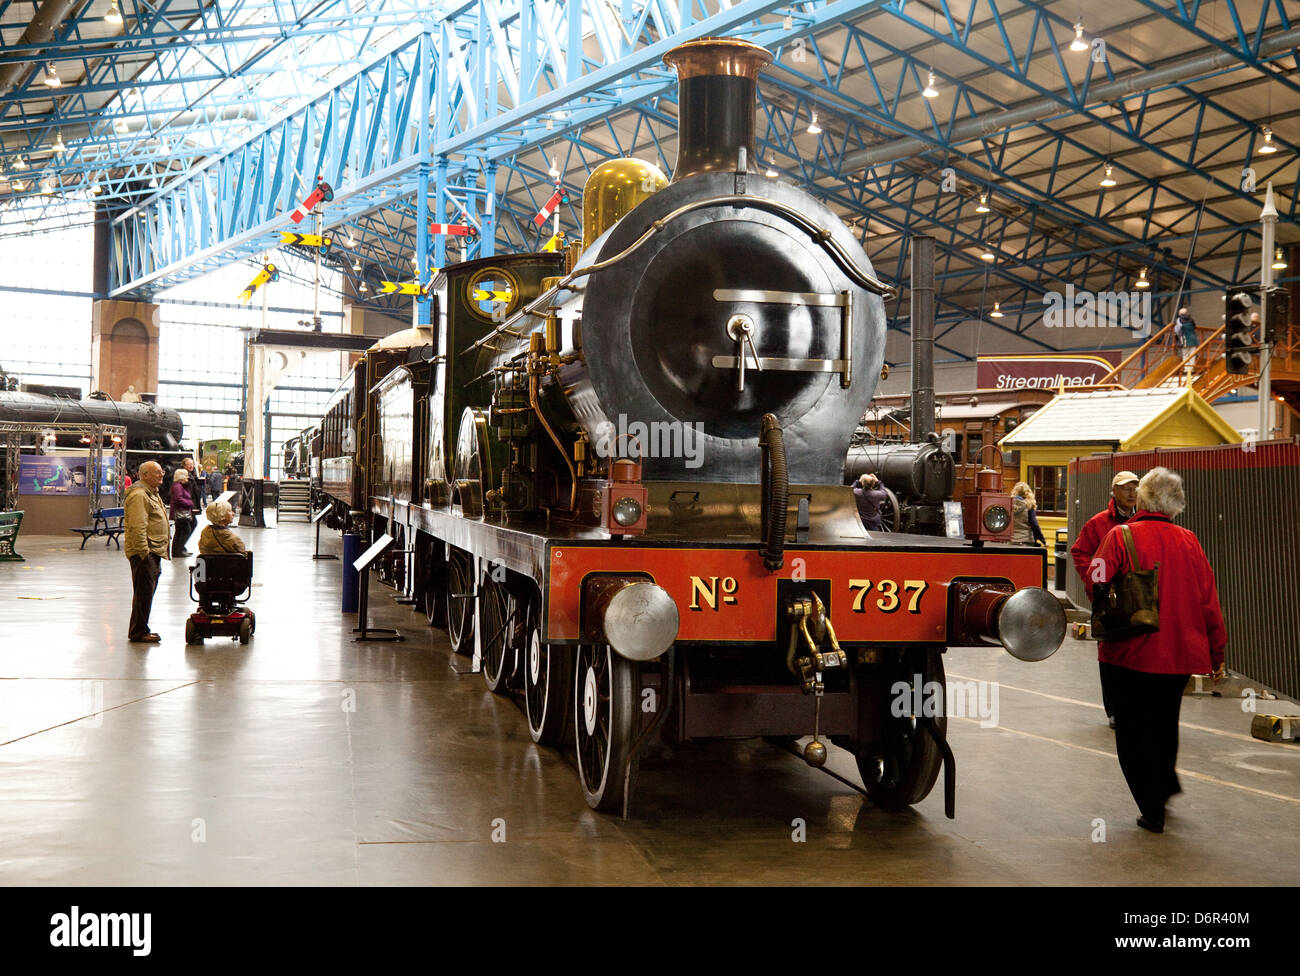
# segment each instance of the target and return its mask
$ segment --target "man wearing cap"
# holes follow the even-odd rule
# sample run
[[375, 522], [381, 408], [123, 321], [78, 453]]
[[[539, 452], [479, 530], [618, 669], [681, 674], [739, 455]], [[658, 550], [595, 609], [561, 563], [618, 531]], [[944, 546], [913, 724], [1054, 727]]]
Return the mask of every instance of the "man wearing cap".
[[[1112, 479], [1112, 497], [1106, 509], [1093, 516], [1080, 531], [1071, 549], [1071, 553], [1076, 569], [1084, 584], [1090, 602], [1093, 596], [1092, 562], [1102, 542], [1114, 527], [1126, 523], [1135, 513], [1139, 477], [1131, 471], [1119, 471]], [[1111, 728], [1114, 729], [1114, 714], [1106, 695], [1105, 684], [1103, 684], [1103, 705]]]

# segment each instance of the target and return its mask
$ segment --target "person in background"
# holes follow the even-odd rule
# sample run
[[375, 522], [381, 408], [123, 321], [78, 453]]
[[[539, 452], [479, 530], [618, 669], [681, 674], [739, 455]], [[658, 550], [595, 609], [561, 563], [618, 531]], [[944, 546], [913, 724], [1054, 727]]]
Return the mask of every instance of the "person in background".
[[1212, 568], [1194, 533], [1171, 522], [1187, 506], [1182, 480], [1179, 474], [1159, 466], [1144, 474], [1136, 490], [1137, 512], [1125, 523], [1132, 535], [1138, 566], [1131, 562], [1121, 527], [1109, 531], [1096, 554], [1101, 581], [1112, 581], [1118, 573], [1158, 567], [1159, 631], [1124, 639], [1099, 641], [1099, 665], [1115, 711], [1116, 752], [1126, 781], [1141, 813], [1137, 825], [1153, 833], [1163, 833], [1167, 798], [1182, 791], [1175, 770], [1178, 742], [1178, 724], [1183, 691], [1192, 673], [1212, 673], [1216, 684], [1223, 676], [1227, 636]]
[[133, 642], [159, 643], [162, 638], [149, 630], [149, 619], [153, 597], [160, 574], [161, 560], [168, 558], [168, 524], [167, 511], [158, 490], [163, 481], [163, 469], [155, 461], [146, 461], [139, 466], [139, 479], [126, 494], [124, 523], [125, 553], [131, 567], [133, 591], [132, 610], [127, 638]]
[[199, 545], [199, 555], [215, 555], [239, 553], [246, 553], [246, 548], [241, 539], [229, 527], [233, 519], [233, 510], [229, 502], [215, 501], [206, 506], [205, 514], [209, 523], [200, 534]]
[[183, 465], [187, 473], [187, 482], [194, 505], [193, 509], [197, 522], [197, 514], [208, 502], [205, 478], [199, 477], [195, 463], [192, 457], [186, 456], [183, 461]]
[[1197, 347], [1198, 343], [1195, 322], [1188, 307], [1180, 307], [1175, 322], [1175, 331], [1177, 335], [1179, 346], [1188, 354]]
[[233, 510], [237, 515], [242, 514], [243, 498], [243, 491], [242, 478], [232, 464], [226, 468], [226, 490], [233, 492], [234, 496], [229, 500]]
[[224, 478], [214, 462], [209, 462], [206, 467], [206, 487], [208, 495], [212, 500], [216, 500], [224, 491]]
[[123, 488], [124, 492], [130, 488], [137, 479], [132, 470], [128, 468], [124, 474], [123, 479]]
[[1031, 542], [1045, 546], [1046, 541], [1036, 517], [1036, 499], [1028, 484], [1024, 482], [1017, 482], [1012, 491], [1013, 517], [1013, 532], [1011, 542], [1017, 544], [1027, 544]]
[[178, 467], [174, 473], [172, 486], [170, 492], [171, 517], [175, 524], [175, 534], [172, 545], [172, 556], [183, 556], [191, 554], [184, 548], [197, 523], [193, 513], [194, 506], [188, 483], [188, 473], [184, 467]]
[[875, 474], [864, 473], [854, 485], [853, 491], [859, 515], [867, 531], [883, 531], [883, 507], [887, 502], [888, 497]]
[[[1087, 597], [1090, 603], [1093, 597], [1093, 582], [1091, 566], [1102, 541], [1113, 528], [1128, 521], [1136, 511], [1138, 476], [1130, 471], [1122, 471], [1113, 476], [1111, 488], [1112, 498], [1105, 509], [1092, 517], [1081, 529], [1071, 549], [1072, 558], [1077, 571], [1084, 584]], [[1103, 706], [1111, 729], [1115, 728], [1114, 710], [1108, 697], [1106, 683], [1102, 681]]]

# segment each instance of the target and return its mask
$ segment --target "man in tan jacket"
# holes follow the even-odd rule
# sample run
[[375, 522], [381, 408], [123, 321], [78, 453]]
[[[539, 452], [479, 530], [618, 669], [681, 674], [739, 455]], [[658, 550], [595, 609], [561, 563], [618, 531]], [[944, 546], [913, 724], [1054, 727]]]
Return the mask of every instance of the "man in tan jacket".
[[164, 476], [162, 467], [152, 460], [140, 464], [139, 478], [127, 492], [125, 502], [125, 553], [132, 567], [133, 601], [128, 637], [131, 642], [159, 643], [162, 638], [156, 633], [150, 632], [148, 623], [153, 597], [160, 574], [161, 560], [168, 558], [169, 526], [167, 511], [158, 491]]

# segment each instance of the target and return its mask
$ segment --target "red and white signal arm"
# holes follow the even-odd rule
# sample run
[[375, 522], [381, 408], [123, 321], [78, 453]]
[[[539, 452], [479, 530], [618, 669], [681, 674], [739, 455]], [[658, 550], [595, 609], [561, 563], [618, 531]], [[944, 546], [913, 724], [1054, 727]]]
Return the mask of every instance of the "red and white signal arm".
[[533, 219], [533, 221], [537, 227], [541, 227], [556, 211], [561, 204], [567, 199], [567, 195], [562, 188], [557, 187], [555, 191], [538, 213]]
[[328, 202], [333, 200], [334, 194], [331, 186], [322, 179], [318, 178], [316, 186], [290, 214], [290, 218], [293, 222], [299, 223], [323, 201]]
[[475, 236], [476, 232], [472, 227], [462, 224], [430, 223], [429, 230], [431, 235], [466, 236]]

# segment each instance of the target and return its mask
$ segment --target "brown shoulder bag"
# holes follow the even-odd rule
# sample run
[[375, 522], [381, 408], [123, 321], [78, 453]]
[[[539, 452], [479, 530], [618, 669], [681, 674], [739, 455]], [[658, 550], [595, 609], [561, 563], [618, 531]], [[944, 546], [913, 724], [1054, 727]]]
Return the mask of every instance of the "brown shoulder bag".
[[1158, 598], [1158, 562], [1151, 570], [1141, 570], [1132, 534], [1128, 525], [1122, 525], [1120, 529], [1133, 570], [1118, 573], [1109, 583], [1095, 583], [1091, 632], [1095, 638], [1109, 641], [1120, 640], [1159, 631]]

